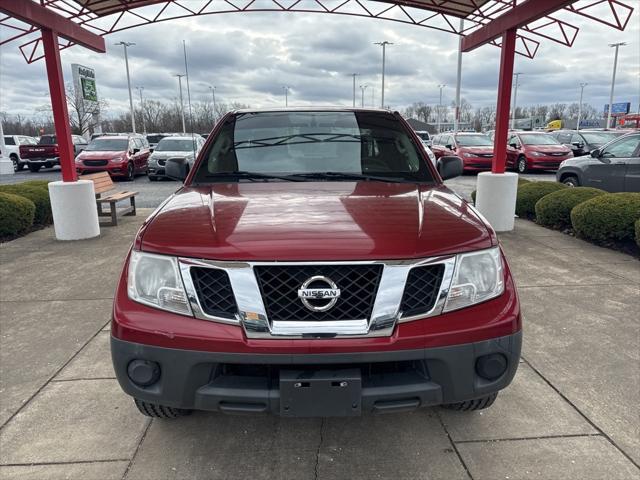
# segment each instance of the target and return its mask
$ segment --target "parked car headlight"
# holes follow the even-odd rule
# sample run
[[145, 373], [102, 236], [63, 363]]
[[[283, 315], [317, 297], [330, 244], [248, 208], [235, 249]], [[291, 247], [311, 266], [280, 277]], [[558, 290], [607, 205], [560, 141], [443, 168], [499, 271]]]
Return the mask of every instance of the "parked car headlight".
[[476, 157], [476, 154], [468, 152], [464, 152], [463, 155], [465, 157]]
[[116, 156], [118, 157], [114, 157], [110, 160], [111, 162], [112, 163], [120, 163], [125, 159], [121, 156]]
[[137, 302], [165, 310], [186, 315], [192, 315], [176, 258], [169, 256], [150, 254], [132, 250], [129, 262], [128, 273], [128, 297]]
[[455, 271], [444, 309], [445, 312], [455, 310], [485, 301], [503, 294], [504, 288], [503, 267], [501, 253], [498, 246], [487, 250], [458, 255]]
[[530, 153], [532, 154], [530, 155], [538, 157], [542, 156], [546, 156], [546, 153], [537, 151], [534, 151]]

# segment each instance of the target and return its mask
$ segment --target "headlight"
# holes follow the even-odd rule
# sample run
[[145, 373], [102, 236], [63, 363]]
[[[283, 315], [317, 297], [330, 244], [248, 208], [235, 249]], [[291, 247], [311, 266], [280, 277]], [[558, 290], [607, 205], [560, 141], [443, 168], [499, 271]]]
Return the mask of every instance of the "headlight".
[[110, 161], [113, 163], [120, 163], [124, 160], [122, 156], [117, 156], [119, 157], [113, 157]]
[[128, 297], [134, 301], [162, 309], [186, 315], [192, 315], [183, 284], [176, 257], [143, 253], [138, 251], [132, 251], [129, 262], [128, 273]]
[[468, 152], [464, 152], [463, 155], [465, 157], [476, 157], [476, 154]]
[[542, 156], [546, 156], [546, 154], [542, 152], [534, 151], [530, 153], [532, 154], [530, 155], [539, 157]]
[[495, 247], [487, 250], [458, 255], [455, 271], [444, 309], [445, 312], [455, 310], [488, 300], [502, 294], [504, 290], [503, 268], [501, 254], [499, 248]]

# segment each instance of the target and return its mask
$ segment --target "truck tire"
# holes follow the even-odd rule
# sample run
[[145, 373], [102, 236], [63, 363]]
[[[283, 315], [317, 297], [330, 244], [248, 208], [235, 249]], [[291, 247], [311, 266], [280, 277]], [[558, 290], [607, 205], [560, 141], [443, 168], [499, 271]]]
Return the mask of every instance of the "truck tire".
[[182, 409], [165, 406], [147, 402], [136, 398], [134, 398], [135, 404], [138, 409], [143, 415], [154, 418], [172, 419], [191, 414], [191, 410]]
[[41, 165], [35, 165], [29, 164], [28, 167], [30, 171], [30, 172], [37, 173], [41, 169]]
[[11, 153], [10, 158], [13, 162], [14, 170], [15, 172], [23, 170], [24, 166], [24, 164], [20, 162], [17, 155]]
[[472, 411], [481, 410], [490, 407], [494, 402], [498, 394], [497, 392], [490, 395], [483, 397], [466, 401], [449, 404], [444, 404], [442, 408], [459, 411]]

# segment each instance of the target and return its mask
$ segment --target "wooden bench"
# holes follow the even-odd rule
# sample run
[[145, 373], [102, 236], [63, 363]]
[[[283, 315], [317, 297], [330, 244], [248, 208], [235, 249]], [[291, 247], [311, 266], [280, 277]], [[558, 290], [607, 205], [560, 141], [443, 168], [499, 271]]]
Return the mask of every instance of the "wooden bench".
[[[130, 216], [136, 216], [135, 196], [139, 192], [129, 191], [116, 191], [104, 197], [102, 195], [115, 189], [114, 184], [108, 172], [101, 172], [93, 174], [83, 175], [79, 179], [93, 181], [96, 198], [97, 208], [99, 217], [110, 217], [110, 222], [101, 222], [100, 224], [104, 226], [117, 226], [117, 218], [119, 215]], [[125, 199], [130, 199], [130, 206], [119, 209], [116, 208], [116, 203]], [[109, 211], [103, 211], [103, 205], [107, 203], [110, 205]]]

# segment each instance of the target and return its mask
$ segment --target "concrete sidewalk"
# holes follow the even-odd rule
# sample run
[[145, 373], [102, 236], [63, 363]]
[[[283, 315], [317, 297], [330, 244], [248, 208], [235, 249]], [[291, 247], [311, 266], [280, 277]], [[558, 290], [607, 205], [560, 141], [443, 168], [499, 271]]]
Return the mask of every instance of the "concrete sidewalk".
[[518, 284], [525, 317], [525, 340], [522, 363], [512, 386], [501, 393], [493, 407], [483, 412], [461, 413], [432, 408], [409, 413], [346, 419], [283, 419], [268, 416], [238, 417], [199, 412], [175, 421], [149, 420], [139, 414], [130, 398], [121, 392], [110, 364], [108, 324], [113, 293], [124, 256], [145, 212], [138, 217], [124, 217], [119, 228], [104, 228], [100, 239], [63, 243], [54, 241], [51, 228], [0, 246], [0, 478], [7, 479], [234, 479], [362, 479], [381, 478], [408, 479], [640, 479], [640, 352], [640, 262], [628, 256], [594, 246], [521, 220], [514, 232], [500, 235]]

